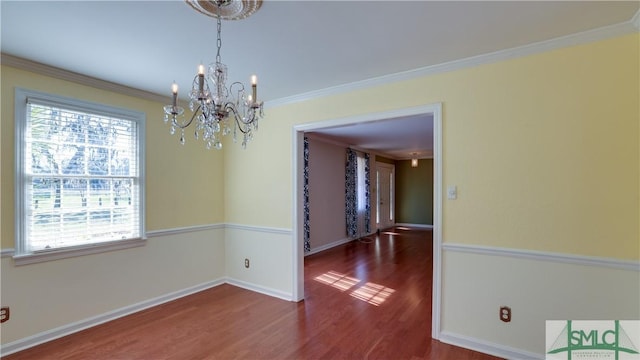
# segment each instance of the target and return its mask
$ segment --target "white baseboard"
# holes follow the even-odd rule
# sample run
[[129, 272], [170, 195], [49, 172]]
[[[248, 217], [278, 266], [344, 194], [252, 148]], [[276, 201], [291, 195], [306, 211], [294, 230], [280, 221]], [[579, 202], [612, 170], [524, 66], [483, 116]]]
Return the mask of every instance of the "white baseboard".
[[306, 252], [304, 256], [312, 255], [331, 248], [345, 244], [354, 240], [354, 239], [345, 238], [326, 244], [313, 248], [307, 253]]
[[356, 241], [363, 238], [377, 234], [374, 232], [370, 232], [372, 233], [365, 234], [357, 238], [351, 239], [353, 238], [345, 238], [326, 244], [320, 246], [316, 248], [312, 248], [309, 252], [305, 253], [304, 256], [312, 255], [332, 248], [335, 247], [348, 243], [352, 241]]
[[426, 229], [433, 229], [433, 225], [426, 224], [422, 224], [404, 223], [396, 223], [395, 226], [400, 226], [417, 228]]
[[[348, 243], [359, 239], [344, 238], [339, 240], [313, 248], [308, 252], [303, 255], [306, 256], [311, 255]], [[433, 228], [433, 225], [415, 224], [408, 224], [398, 223], [393, 226], [402, 226], [418, 228], [431, 229]], [[362, 236], [359, 238], [363, 238], [368, 236], [375, 235], [375, 232], [373, 232]]]
[[535, 360], [544, 359], [544, 355], [489, 342], [482, 340], [444, 331], [439, 334], [439, 340], [445, 343], [499, 357], [507, 359], [518, 360]]
[[199, 292], [225, 283], [224, 279], [218, 279], [174, 292], [108, 312], [97, 316], [82, 320], [24, 338], [7, 344], [0, 347], [0, 356], [4, 356], [47, 342], [102, 324], [143, 310]]
[[289, 301], [293, 301], [293, 294], [274, 289], [261, 286], [243, 281], [235, 279], [230, 278], [226, 278], [226, 283], [238, 287], [248, 290], [256, 292], [273, 297], [274, 297]]

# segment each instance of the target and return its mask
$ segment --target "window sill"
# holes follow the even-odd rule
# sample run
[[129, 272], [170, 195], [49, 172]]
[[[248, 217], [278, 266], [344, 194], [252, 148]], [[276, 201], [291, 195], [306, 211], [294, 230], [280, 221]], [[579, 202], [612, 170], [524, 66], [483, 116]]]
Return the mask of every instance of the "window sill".
[[17, 254], [13, 256], [15, 265], [25, 265], [68, 258], [119, 250], [143, 246], [146, 244], [146, 239], [138, 238], [134, 239], [121, 240], [105, 243], [84, 245], [59, 249], [23, 254]]

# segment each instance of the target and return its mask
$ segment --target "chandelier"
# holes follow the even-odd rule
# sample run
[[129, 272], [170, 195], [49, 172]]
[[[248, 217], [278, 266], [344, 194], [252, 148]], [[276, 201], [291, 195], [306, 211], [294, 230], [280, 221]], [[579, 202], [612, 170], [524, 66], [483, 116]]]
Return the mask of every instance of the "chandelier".
[[221, 137], [233, 132], [233, 141], [237, 141], [238, 130], [242, 135], [242, 146], [246, 149], [247, 142], [251, 140], [254, 132], [258, 130], [258, 120], [264, 116], [263, 109], [263, 102], [257, 100], [257, 79], [256, 75], [251, 75], [251, 92], [247, 93], [244, 85], [240, 82], [234, 82], [227, 88], [227, 66], [221, 62], [220, 50], [222, 45], [221, 34], [221, 19], [229, 20], [242, 19], [249, 16], [259, 9], [262, 0], [185, 0], [189, 5], [199, 12], [209, 16], [217, 18], [217, 52], [215, 62], [208, 65], [205, 73], [205, 66], [200, 64], [189, 94], [189, 109], [194, 114], [189, 118], [183, 116], [185, 110], [177, 104], [178, 92], [178, 85], [174, 82], [172, 86], [172, 104], [164, 106], [164, 122], [171, 125], [170, 132], [173, 136], [179, 130], [181, 134], [180, 143], [184, 145], [185, 141], [185, 129], [194, 124], [194, 135], [196, 139], [202, 138], [205, 143], [207, 149], [222, 149]]

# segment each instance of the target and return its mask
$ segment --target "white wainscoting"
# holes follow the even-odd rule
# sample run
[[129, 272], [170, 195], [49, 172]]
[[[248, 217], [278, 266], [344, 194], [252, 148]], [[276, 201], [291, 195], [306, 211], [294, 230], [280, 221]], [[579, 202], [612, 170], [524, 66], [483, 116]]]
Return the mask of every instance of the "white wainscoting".
[[11, 319], [2, 324], [2, 343], [0, 355], [4, 356], [93, 326], [209, 288], [225, 283], [225, 230], [223, 225], [208, 226], [158, 231], [150, 233], [146, 245], [140, 247], [21, 266], [16, 266], [12, 257], [1, 257], [2, 287], [2, 305], [11, 307]]
[[[12, 258], [13, 249], [2, 250], [3, 305], [11, 305], [12, 319], [3, 325], [3, 344], [0, 349], [0, 355], [7, 355], [151, 307], [225, 283], [289, 301], [293, 299], [291, 288], [291, 229], [249, 226], [234, 224], [212, 224], [147, 232], [148, 244], [130, 251], [118, 251], [16, 267]], [[16, 291], [23, 284], [30, 284], [32, 296]], [[50, 319], [50, 309], [56, 309], [55, 319]], [[250, 268], [244, 268], [244, 259], [250, 259]], [[47, 292], [51, 296], [45, 297], [36, 295]], [[183, 285], [199, 280], [197, 285]], [[43, 309], [40, 315], [32, 309]], [[138, 269], [145, 269], [143, 275]], [[24, 301], [27, 295], [31, 301]]]
[[[445, 243], [443, 247], [443, 277], [441, 325], [440, 341], [510, 359], [544, 359], [545, 350], [545, 320], [586, 319], [640, 319], [640, 262], [555, 253], [459, 244]], [[512, 322], [506, 323], [499, 320], [499, 307], [504, 305], [512, 308]]]
[[[239, 225], [240, 224], [227, 224], [225, 231], [225, 253], [227, 282], [233, 285], [286, 300], [293, 301], [292, 276], [292, 263], [293, 259], [291, 242], [292, 238], [292, 231], [288, 229]], [[249, 260], [250, 268], [245, 268], [245, 259]]]

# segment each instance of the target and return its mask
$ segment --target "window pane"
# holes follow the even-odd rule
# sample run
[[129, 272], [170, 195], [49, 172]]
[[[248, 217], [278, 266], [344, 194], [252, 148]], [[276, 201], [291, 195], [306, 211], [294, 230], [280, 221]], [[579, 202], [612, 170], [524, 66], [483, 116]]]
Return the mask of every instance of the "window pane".
[[357, 211], [361, 212], [365, 211], [366, 207], [366, 201], [365, 194], [366, 190], [365, 167], [365, 161], [364, 157], [358, 154], [357, 159]]
[[131, 152], [127, 149], [112, 149], [110, 157], [111, 159], [111, 175], [130, 175], [130, 165], [132, 162], [135, 163], [135, 161], [131, 161]]
[[30, 169], [33, 174], [57, 174], [58, 172], [54, 158], [55, 148], [57, 147], [52, 144], [44, 142], [33, 142], [31, 145], [31, 164]]
[[89, 147], [88, 154], [88, 158], [87, 162], [88, 166], [87, 170], [89, 175], [108, 175], [109, 154], [109, 150], [104, 147], [95, 147], [91, 146], [93, 147]]
[[54, 154], [54, 158], [60, 169], [60, 174], [76, 174], [81, 175], [85, 173], [85, 155], [84, 146], [66, 144], [61, 146], [60, 146]]
[[24, 122], [21, 139], [16, 142], [16, 150], [23, 153], [18, 163], [20, 180], [18, 192], [25, 221], [17, 253], [27, 253], [40, 250], [141, 237], [141, 191], [139, 179], [139, 120], [132, 120], [104, 115], [104, 106], [96, 114], [75, 110], [88, 104], [72, 101], [68, 109], [63, 106], [51, 105], [58, 100], [52, 99], [27, 98], [24, 118], [19, 122]]

